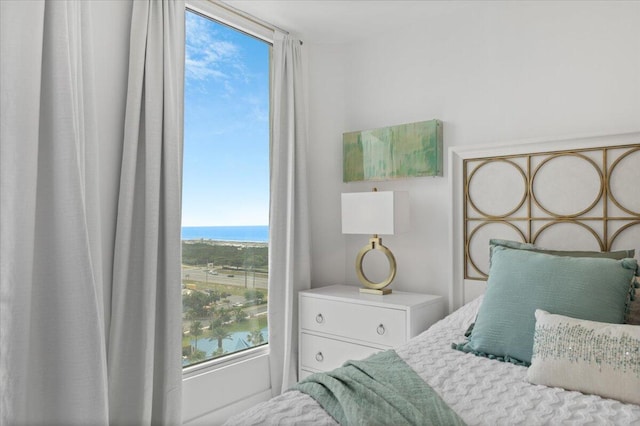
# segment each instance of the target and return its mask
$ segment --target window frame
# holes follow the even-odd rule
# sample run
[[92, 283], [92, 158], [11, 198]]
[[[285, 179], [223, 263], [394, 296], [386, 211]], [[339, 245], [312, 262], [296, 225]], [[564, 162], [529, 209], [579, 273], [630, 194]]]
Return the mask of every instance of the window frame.
[[[269, 45], [269, 79], [271, 85], [271, 66], [274, 37], [274, 30], [270, 29], [249, 17], [245, 17], [232, 11], [223, 5], [214, 3], [208, 0], [185, 0], [185, 12], [191, 12], [241, 32], [264, 42]], [[212, 359], [196, 363], [182, 368], [183, 380], [236, 365], [250, 360], [269, 355], [270, 351], [269, 342], [259, 346], [232, 353]], [[270, 107], [269, 116], [270, 140], [273, 116], [272, 108]], [[270, 106], [272, 100], [270, 86]]]

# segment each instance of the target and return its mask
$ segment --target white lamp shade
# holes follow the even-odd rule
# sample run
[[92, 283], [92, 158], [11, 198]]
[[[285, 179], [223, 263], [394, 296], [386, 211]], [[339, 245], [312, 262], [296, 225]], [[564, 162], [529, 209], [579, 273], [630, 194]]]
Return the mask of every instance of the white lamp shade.
[[342, 193], [342, 234], [368, 234], [389, 235], [398, 234], [409, 230], [409, 194], [405, 191], [381, 191], [375, 192]]

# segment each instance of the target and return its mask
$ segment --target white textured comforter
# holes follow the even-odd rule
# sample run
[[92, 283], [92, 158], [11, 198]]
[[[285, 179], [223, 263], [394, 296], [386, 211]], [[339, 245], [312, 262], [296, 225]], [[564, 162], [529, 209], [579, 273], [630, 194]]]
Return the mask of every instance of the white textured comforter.
[[[430, 329], [396, 349], [397, 353], [433, 388], [437, 391], [447, 404], [458, 413], [467, 424], [472, 425], [640, 425], [640, 406], [622, 403], [617, 401], [560, 389], [528, 384], [526, 377], [527, 368], [483, 358], [451, 349], [451, 344], [464, 341], [464, 333], [475, 317], [482, 299], [477, 299], [434, 325]], [[297, 391], [289, 391], [230, 419], [227, 425], [335, 425], [335, 421], [310, 397]]]

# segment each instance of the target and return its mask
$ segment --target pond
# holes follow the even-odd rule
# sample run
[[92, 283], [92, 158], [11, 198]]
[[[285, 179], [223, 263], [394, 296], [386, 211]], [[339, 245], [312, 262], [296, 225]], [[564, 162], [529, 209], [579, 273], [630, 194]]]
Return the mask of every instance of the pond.
[[[241, 331], [230, 333], [230, 338], [227, 339], [223, 339], [223, 349], [226, 354], [235, 352], [255, 346], [248, 341], [247, 337], [251, 331]], [[217, 350], [218, 346], [217, 339], [211, 340], [208, 338], [199, 338], [197, 342], [197, 349], [206, 352], [206, 358], [210, 358], [213, 352]], [[261, 329], [261, 333], [265, 343], [268, 343], [268, 328], [266, 327]], [[195, 347], [195, 338], [190, 340], [191, 345]], [[189, 364], [189, 360], [183, 360], [183, 365]]]

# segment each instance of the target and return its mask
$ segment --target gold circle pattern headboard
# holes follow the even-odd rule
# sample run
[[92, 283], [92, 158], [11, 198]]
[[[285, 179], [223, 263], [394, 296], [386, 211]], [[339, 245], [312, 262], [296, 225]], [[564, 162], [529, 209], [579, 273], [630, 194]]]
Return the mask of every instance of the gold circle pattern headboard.
[[636, 248], [640, 243], [640, 144], [623, 145], [477, 158], [466, 158], [463, 162], [463, 196], [464, 278], [471, 280], [486, 280], [488, 273], [488, 239], [498, 238], [529, 242], [551, 249], [572, 249], [602, 251]]

